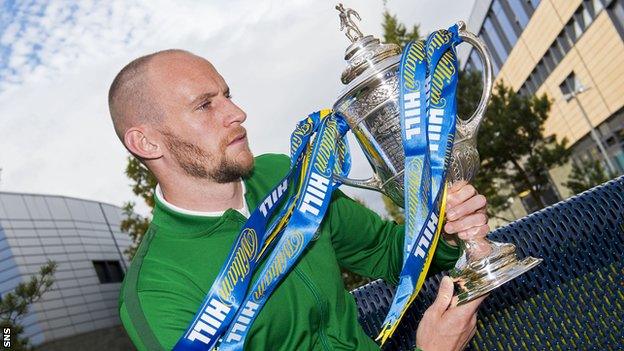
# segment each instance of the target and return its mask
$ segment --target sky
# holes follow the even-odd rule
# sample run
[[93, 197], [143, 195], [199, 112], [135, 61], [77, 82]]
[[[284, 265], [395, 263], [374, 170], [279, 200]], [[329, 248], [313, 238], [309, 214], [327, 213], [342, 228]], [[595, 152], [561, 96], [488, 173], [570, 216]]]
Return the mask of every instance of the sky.
[[[91, 199], [120, 206], [127, 201], [137, 201], [139, 213], [146, 215], [150, 211], [131, 192], [130, 181], [124, 174], [128, 153], [115, 136], [107, 107], [107, 91], [116, 73], [129, 61], [139, 56], [163, 49], [178, 48], [191, 51], [210, 60], [229, 84], [234, 101], [247, 113], [246, 127], [251, 148], [255, 155], [269, 152], [288, 153], [289, 135], [297, 121], [313, 111], [331, 107], [342, 89], [340, 75], [344, 67], [344, 51], [350, 42], [340, 31], [335, 2], [306, 0], [276, 1], [135, 0], [27, 1], [0, 0], [0, 169], [0, 191], [52, 194]], [[421, 35], [468, 18], [475, 0], [387, 0], [345, 0], [344, 5], [358, 11], [362, 19], [359, 26], [363, 33], [382, 37], [382, 14], [385, 7], [407, 26], [420, 23]], [[368, 178], [373, 172], [352, 137], [353, 163], [351, 178]], [[385, 213], [379, 193], [342, 186], [343, 191], [362, 200], [379, 213]]]

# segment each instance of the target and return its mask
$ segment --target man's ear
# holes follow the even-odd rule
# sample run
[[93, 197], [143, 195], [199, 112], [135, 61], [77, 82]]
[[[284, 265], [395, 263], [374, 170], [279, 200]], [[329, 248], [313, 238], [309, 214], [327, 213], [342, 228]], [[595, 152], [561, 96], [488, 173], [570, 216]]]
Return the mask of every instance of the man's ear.
[[155, 140], [149, 132], [145, 128], [139, 127], [131, 127], [124, 133], [124, 142], [127, 148], [134, 154], [144, 159], [155, 159], [161, 157], [163, 153], [163, 151], [157, 140]]

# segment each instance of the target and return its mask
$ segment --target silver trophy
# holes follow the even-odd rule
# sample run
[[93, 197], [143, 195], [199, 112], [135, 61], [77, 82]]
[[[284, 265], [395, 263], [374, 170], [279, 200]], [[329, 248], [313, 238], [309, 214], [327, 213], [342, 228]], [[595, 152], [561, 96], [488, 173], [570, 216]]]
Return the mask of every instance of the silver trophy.
[[[340, 27], [352, 43], [345, 51], [346, 68], [342, 74], [341, 80], [346, 86], [334, 105], [334, 110], [344, 116], [373, 169], [373, 177], [359, 180], [337, 177], [343, 184], [382, 192], [400, 206], [404, 206], [404, 155], [399, 117], [399, 80], [398, 71], [401, 55], [401, 48], [394, 44], [383, 44], [371, 35], [364, 36], [352, 18], [361, 19], [353, 9], [345, 9], [340, 3], [336, 8], [340, 13]], [[465, 303], [490, 291], [536, 266], [542, 260], [531, 257], [517, 260], [514, 244], [494, 242], [484, 239], [460, 242], [463, 253], [450, 275], [454, 278], [460, 304]], [[475, 47], [483, 63], [483, 91], [479, 105], [471, 117], [467, 119], [458, 118], [451, 162], [448, 175], [448, 182], [473, 179], [479, 167], [479, 157], [476, 147], [476, 136], [492, 91], [493, 82], [491, 56], [487, 48], [479, 38], [466, 30], [464, 22], [458, 22], [459, 34], [463, 41]]]

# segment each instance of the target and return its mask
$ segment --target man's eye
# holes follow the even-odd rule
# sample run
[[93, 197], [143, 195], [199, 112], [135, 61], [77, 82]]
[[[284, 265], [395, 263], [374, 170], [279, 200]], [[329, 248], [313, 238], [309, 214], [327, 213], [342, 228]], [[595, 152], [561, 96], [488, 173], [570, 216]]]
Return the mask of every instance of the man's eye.
[[203, 103], [197, 108], [200, 110], [204, 110], [206, 109], [211, 105], [211, 101], [207, 101]]
[[229, 92], [225, 94], [225, 97], [228, 99], [232, 99], [232, 96]]

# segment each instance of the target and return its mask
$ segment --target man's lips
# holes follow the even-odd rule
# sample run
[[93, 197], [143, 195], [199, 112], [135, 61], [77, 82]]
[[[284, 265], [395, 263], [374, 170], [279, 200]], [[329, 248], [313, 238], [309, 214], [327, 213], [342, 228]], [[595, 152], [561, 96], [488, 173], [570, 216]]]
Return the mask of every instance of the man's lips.
[[246, 132], [243, 132], [234, 138], [228, 145], [229, 146], [237, 143], [242, 142], [246, 140]]

